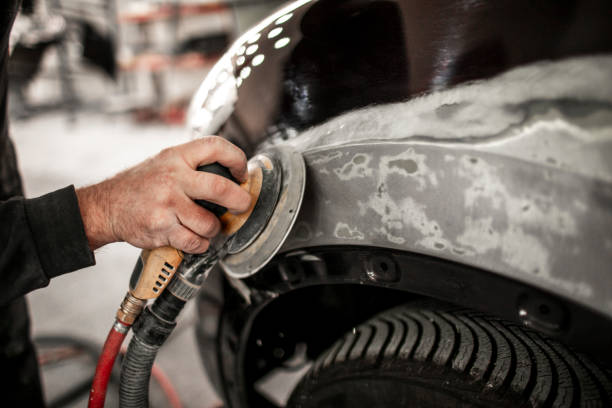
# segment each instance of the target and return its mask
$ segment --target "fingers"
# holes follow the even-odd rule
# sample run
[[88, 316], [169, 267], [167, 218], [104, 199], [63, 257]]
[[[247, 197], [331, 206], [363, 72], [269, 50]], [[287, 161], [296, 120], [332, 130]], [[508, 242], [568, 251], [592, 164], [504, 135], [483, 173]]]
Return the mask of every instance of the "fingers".
[[216, 162], [228, 168], [234, 177], [241, 182], [247, 181], [247, 163], [246, 156], [242, 150], [227, 140], [217, 136], [208, 136], [176, 147], [192, 169], [194, 169], [198, 166]]
[[202, 237], [211, 238], [218, 234], [221, 228], [220, 220], [210, 212], [201, 207], [192, 201], [189, 197], [185, 196], [177, 205], [177, 217], [180, 223], [196, 234]]
[[[83, 216], [90, 247], [95, 248], [108, 242], [123, 240], [142, 248], [149, 248], [169, 244], [188, 253], [202, 253], [209, 247], [208, 238], [215, 236], [220, 230], [220, 222], [213, 214], [198, 206], [192, 199], [203, 199], [223, 206], [236, 213], [245, 212], [250, 204], [250, 195], [233, 182], [220, 176], [195, 170], [198, 166], [216, 162], [228, 168], [236, 179], [245, 180], [247, 176], [246, 156], [239, 148], [222, 138], [210, 136], [178, 146], [165, 149], [152, 159], [143, 162], [104, 182], [108, 185], [107, 200], [98, 200], [93, 195], [92, 202], [108, 203], [107, 211], [99, 211], [104, 222], [89, 222], [88, 213]], [[79, 196], [80, 205], [86, 208], [86, 191]], [[99, 225], [111, 227], [98, 234]]]
[[208, 249], [209, 243], [208, 239], [199, 236], [183, 226], [177, 224], [168, 235], [168, 241], [169, 245], [184, 252], [194, 254], [199, 254], [204, 252]]
[[235, 183], [223, 177], [213, 174], [204, 172], [192, 171], [187, 176], [182, 179], [185, 193], [192, 198], [206, 200], [220, 205], [226, 208], [233, 213], [241, 213], [249, 209], [251, 198], [250, 194], [241, 188]]

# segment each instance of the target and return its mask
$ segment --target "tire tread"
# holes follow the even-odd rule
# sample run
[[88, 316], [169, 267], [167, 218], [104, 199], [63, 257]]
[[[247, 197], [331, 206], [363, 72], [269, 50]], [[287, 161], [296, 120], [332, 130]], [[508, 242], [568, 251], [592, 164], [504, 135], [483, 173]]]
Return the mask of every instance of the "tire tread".
[[[559, 343], [515, 324], [469, 310], [445, 306], [421, 305], [417, 303], [404, 305], [381, 313], [348, 333], [333, 345], [319, 357], [308, 374], [302, 380], [297, 390], [304, 389], [309, 383], [316, 384], [325, 372], [349, 364], [378, 369], [396, 369], [398, 362], [405, 364], [430, 365], [452, 371], [480, 389], [479, 393], [484, 400], [499, 398], [504, 401], [516, 401], [518, 406], [535, 407], [599, 407], [612, 406], [612, 379], [609, 373], [587, 357], [576, 353]], [[355, 370], [345, 370], [350, 374]]]

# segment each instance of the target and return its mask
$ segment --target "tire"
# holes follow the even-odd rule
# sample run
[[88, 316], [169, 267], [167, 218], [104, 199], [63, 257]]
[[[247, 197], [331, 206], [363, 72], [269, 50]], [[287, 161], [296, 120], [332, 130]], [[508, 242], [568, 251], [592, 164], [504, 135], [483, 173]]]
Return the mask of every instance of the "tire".
[[586, 357], [576, 353], [561, 344], [514, 324], [472, 311], [430, 304], [413, 305], [409, 304], [383, 312], [347, 334], [319, 357], [293, 392], [288, 406], [294, 408], [397, 407], [612, 407], [612, 379], [608, 373]]

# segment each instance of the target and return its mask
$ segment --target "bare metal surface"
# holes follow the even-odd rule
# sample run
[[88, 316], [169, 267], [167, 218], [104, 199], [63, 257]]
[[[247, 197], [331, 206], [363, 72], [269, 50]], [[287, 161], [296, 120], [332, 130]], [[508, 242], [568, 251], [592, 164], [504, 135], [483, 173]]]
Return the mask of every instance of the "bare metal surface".
[[612, 317], [612, 89], [612, 57], [591, 57], [555, 63], [543, 63], [518, 69], [493, 79], [421, 97], [402, 104], [384, 105], [351, 112], [298, 135], [287, 143], [303, 151], [308, 170], [306, 198], [300, 217], [282, 250], [327, 245], [359, 245], [392, 248], [435, 256], [485, 269], [557, 293]]
[[228, 275], [235, 278], [243, 278], [249, 276], [258, 271], [279, 251], [296, 220], [303, 198], [306, 179], [305, 165], [300, 153], [287, 146], [280, 146], [268, 150], [261, 153], [271, 156], [281, 168], [282, 182], [276, 206], [268, 223], [255, 240], [246, 248], [240, 252], [226, 256], [220, 263]]

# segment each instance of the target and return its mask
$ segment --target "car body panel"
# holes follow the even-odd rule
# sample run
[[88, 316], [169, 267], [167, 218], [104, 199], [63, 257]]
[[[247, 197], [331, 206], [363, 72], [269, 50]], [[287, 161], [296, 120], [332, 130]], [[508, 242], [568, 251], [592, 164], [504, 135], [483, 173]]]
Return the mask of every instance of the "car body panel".
[[[208, 75], [191, 103], [189, 118], [193, 137], [219, 132], [251, 154], [269, 145], [289, 145], [303, 154], [308, 172], [304, 202], [297, 221], [272, 266], [246, 279], [229, 279], [217, 272], [217, 283], [206, 287], [199, 301], [198, 339], [207, 371], [230, 406], [253, 404], [251, 381], [272, 366], [256, 369], [259, 358], [253, 341], [289, 322], [276, 315], [268, 321], [260, 317], [305, 289], [329, 286], [355, 288], [395, 289], [483, 310], [526, 324], [571, 344], [589, 348], [583, 334], [594, 326], [609, 328], [612, 321], [612, 87], [612, 3], [604, 1], [553, 2], [500, 1], [300, 1], [288, 4], [241, 36]], [[399, 268], [399, 275], [387, 281], [381, 270], [372, 278], [372, 260], [381, 256]], [[524, 317], [543, 303], [556, 311], [539, 322]], [[343, 318], [338, 327], [353, 324], [349, 316]], [[317, 297], [305, 309], [319, 307]]]
[[[434, 256], [470, 265], [524, 281], [577, 302], [612, 317], [612, 166], [612, 112], [610, 102], [612, 74], [612, 58], [595, 58], [546, 65], [538, 64], [474, 85], [456, 88], [404, 103], [371, 107], [346, 114], [305, 132], [287, 142], [302, 150], [309, 170], [305, 206], [293, 231], [285, 245], [285, 250], [324, 245], [361, 245], [391, 248]], [[600, 75], [596, 91], [587, 97], [588, 86], [577, 81], [557, 95], [540, 95], [517, 78], [531, 77], [531, 68], [544, 77], [547, 72], [561, 70], [572, 72], [574, 65], [581, 64], [585, 78], [598, 78], [597, 73], [587, 70], [590, 63]], [[482, 98], [472, 96], [497, 94], [503, 87], [513, 88], [513, 95]], [[541, 79], [539, 86], [553, 88], [549, 80]]]

